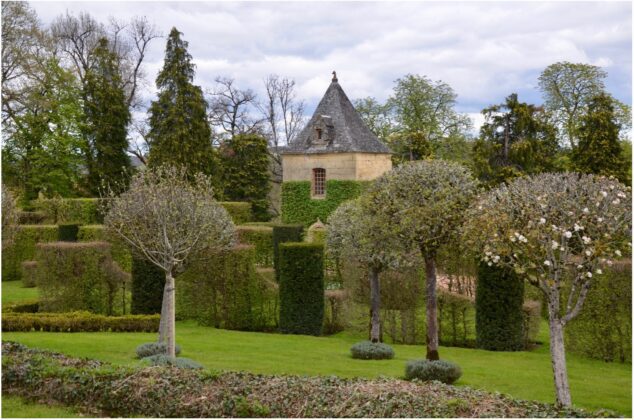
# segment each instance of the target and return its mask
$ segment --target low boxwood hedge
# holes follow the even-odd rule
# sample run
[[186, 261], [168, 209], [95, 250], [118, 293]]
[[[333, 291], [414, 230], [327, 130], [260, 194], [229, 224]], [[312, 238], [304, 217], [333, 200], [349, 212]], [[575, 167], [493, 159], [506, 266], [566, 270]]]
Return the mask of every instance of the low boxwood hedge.
[[81, 311], [66, 313], [26, 313], [4, 312], [2, 318], [2, 332], [9, 332], [16, 331], [23, 332], [40, 331], [57, 332], [158, 332], [160, 315], [140, 315], [106, 316]]
[[424, 381], [429, 381], [436, 380], [448, 384], [452, 384], [462, 376], [462, 372], [459, 366], [451, 362], [443, 360], [412, 360], [407, 362], [405, 372], [405, 378], [409, 380], [416, 379]]
[[246, 223], [252, 221], [253, 217], [251, 206], [251, 204], [247, 202], [236, 202], [227, 201], [223, 202], [218, 202], [226, 209], [234, 223], [234, 224], [238, 225]]
[[357, 359], [373, 360], [392, 359], [394, 356], [394, 350], [387, 344], [378, 342], [374, 343], [370, 341], [365, 341], [354, 344], [350, 349], [352, 358]]

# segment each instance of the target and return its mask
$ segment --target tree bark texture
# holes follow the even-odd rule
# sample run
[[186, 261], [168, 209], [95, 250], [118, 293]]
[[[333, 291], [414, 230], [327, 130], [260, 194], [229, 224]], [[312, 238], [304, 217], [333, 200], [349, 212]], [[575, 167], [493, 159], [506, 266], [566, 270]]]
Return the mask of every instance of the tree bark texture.
[[167, 344], [167, 356], [174, 358], [175, 356], [175, 280], [171, 273], [168, 273], [166, 278], [167, 306], [166, 328]]
[[377, 269], [371, 267], [369, 276], [370, 278], [371, 304], [371, 331], [370, 338], [373, 343], [380, 342], [380, 295], [379, 272]]
[[558, 316], [558, 303], [554, 304], [549, 302], [549, 318], [550, 346], [551, 360], [553, 372], [556, 395], [556, 406], [570, 407], [572, 404], [567, 372], [564, 339], [564, 324]]
[[427, 351], [426, 358], [429, 360], [439, 360], [438, 346], [439, 342], [438, 335], [437, 304], [436, 291], [436, 270], [434, 257], [429, 256], [425, 256], [426, 280], [426, 308], [427, 330]]

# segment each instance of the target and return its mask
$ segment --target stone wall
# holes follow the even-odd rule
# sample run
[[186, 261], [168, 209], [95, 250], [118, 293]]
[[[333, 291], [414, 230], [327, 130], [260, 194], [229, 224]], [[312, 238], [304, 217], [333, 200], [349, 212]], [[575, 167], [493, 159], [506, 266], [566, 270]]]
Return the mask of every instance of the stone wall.
[[282, 160], [283, 172], [283, 181], [312, 181], [312, 170], [315, 168], [324, 168], [326, 171], [326, 179], [349, 180], [372, 180], [391, 169], [391, 156], [387, 154], [355, 153], [330, 153], [326, 154], [284, 155]]

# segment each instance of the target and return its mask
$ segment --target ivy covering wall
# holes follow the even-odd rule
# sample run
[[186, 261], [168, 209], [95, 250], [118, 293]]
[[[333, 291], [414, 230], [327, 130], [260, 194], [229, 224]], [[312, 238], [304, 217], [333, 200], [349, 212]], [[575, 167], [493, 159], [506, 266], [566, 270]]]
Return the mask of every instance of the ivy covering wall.
[[369, 183], [368, 181], [338, 180], [326, 180], [326, 194], [324, 198], [316, 199], [311, 199], [311, 185], [310, 181], [291, 181], [282, 183], [282, 203], [281, 210], [283, 223], [297, 223], [308, 226], [315, 222], [318, 218], [324, 223], [330, 214], [343, 202], [358, 197]]

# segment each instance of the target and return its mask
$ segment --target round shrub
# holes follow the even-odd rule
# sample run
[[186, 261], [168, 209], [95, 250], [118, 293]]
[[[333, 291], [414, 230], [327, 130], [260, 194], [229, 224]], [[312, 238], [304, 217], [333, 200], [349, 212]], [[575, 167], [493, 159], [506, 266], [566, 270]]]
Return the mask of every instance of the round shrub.
[[[167, 343], [152, 342], [150, 343], [145, 343], [140, 345], [136, 348], [136, 352], [137, 356], [141, 359], [156, 355], [165, 355], [167, 352]], [[175, 345], [175, 351], [176, 355], [180, 354], [181, 348], [179, 345]]]
[[141, 360], [142, 363], [149, 366], [165, 366], [181, 368], [186, 369], [201, 369], [204, 367], [196, 362], [188, 358], [180, 358], [182, 357], [172, 358], [163, 354], [157, 354], [152, 356], [146, 357]]
[[394, 356], [394, 351], [389, 345], [382, 343], [374, 343], [370, 341], [363, 341], [353, 345], [350, 350], [353, 359], [365, 359], [367, 360], [372, 359], [376, 360], [387, 359], [392, 359]]
[[447, 384], [452, 384], [461, 377], [462, 373], [461, 368], [454, 363], [442, 360], [411, 360], [406, 363], [405, 377], [407, 380], [418, 379], [424, 381], [438, 380]]

